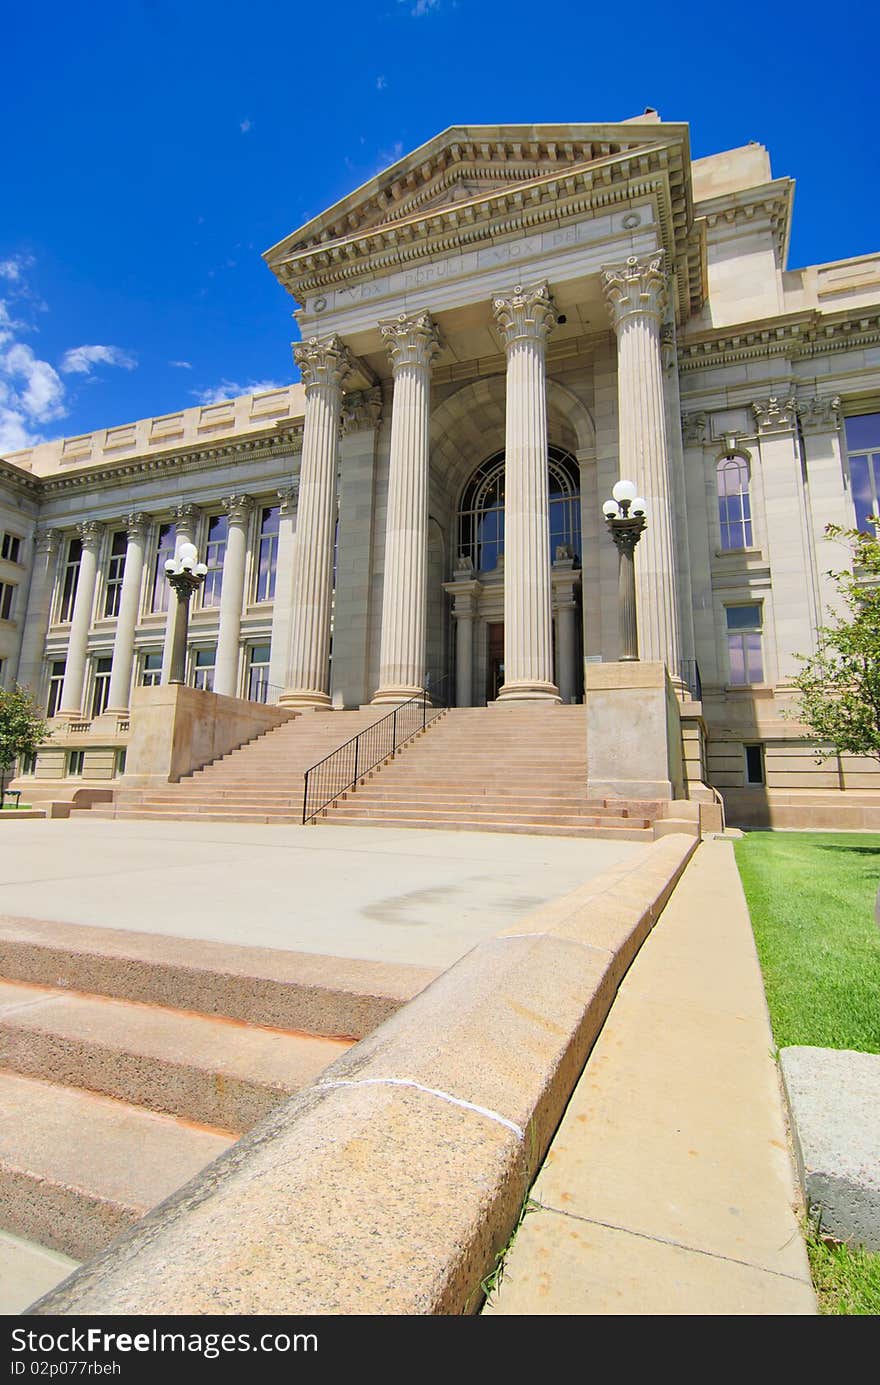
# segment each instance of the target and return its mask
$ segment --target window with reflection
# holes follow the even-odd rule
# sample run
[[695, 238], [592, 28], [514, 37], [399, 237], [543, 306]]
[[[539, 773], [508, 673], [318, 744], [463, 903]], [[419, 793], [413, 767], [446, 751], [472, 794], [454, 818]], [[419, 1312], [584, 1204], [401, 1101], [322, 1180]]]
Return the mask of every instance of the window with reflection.
[[[504, 551], [505, 455], [503, 451], [489, 458], [476, 470], [464, 491], [458, 518], [458, 553], [471, 559], [476, 571], [491, 571]], [[548, 451], [549, 524], [548, 539], [551, 562], [559, 546], [568, 545], [577, 559], [581, 557], [581, 548], [579, 470], [576, 460], [563, 450], [551, 447]]]
[[204, 691], [213, 691], [214, 678], [216, 661], [216, 646], [206, 649], [195, 650], [193, 661], [193, 686]]
[[750, 503], [750, 479], [748, 462], [743, 457], [731, 454], [720, 459], [717, 464], [716, 473], [720, 528], [722, 550], [735, 550], [753, 547], [752, 521]]
[[117, 531], [112, 536], [105, 591], [104, 617], [116, 617], [119, 613], [127, 543], [127, 535], [125, 531]]
[[146, 687], [159, 686], [161, 681], [163, 654], [161, 650], [145, 652], [143, 659], [141, 685]]
[[256, 598], [257, 602], [270, 601], [274, 599], [275, 591], [280, 515], [280, 506], [262, 508], [261, 516], [258, 555]]
[[871, 523], [870, 517], [880, 515], [880, 413], [850, 417], [845, 420], [845, 431], [852, 496], [855, 513], [855, 527], [862, 532], [873, 533], [877, 526]]
[[248, 699], [262, 703], [267, 702], [269, 682], [270, 644], [251, 646], [249, 654], [248, 685]]
[[61, 622], [68, 622], [72, 620], [82, 556], [82, 541], [78, 538], [71, 538], [68, 544], [62, 580], [62, 592], [59, 618]]
[[201, 603], [203, 607], [216, 607], [220, 605], [222, 587], [223, 567], [228, 534], [228, 516], [224, 514], [209, 517], [204, 560], [207, 570], [201, 590]]
[[95, 659], [94, 664], [94, 681], [91, 714], [93, 718], [101, 715], [107, 707], [112, 664], [112, 656], [102, 656]]
[[730, 684], [737, 686], [763, 683], [762, 628], [762, 608], [760, 603], [726, 606], [726, 618]]
[[175, 556], [176, 526], [171, 523], [159, 525], [155, 562], [154, 567], [150, 610], [157, 613], [168, 610], [170, 589], [165, 570], [165, 562]]

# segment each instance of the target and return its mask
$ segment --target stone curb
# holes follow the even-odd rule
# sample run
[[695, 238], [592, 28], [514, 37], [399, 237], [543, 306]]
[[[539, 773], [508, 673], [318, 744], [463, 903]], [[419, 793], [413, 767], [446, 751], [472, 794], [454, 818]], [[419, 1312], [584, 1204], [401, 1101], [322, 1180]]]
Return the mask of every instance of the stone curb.
[[521, 1206], [613, 999], [621, 978], [656, 920], [698, 843], [683, 833], [654, 842], [633, 864], [616, 868], [480, 945], [179, 1191], [28, 1311], [34, 1314], [463, 1314], [481, 1307], [480, 1284], [515, 1226]]

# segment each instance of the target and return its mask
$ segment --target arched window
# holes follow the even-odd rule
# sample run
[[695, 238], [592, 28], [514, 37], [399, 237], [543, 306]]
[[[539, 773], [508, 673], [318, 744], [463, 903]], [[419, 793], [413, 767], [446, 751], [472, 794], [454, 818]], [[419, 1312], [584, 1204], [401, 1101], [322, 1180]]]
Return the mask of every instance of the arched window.
[[728, 454], [719, 460], [716, 467], [717, 488], [722, 551], [749, 548], [753, 544], [749, 486], [750, 480], [748, 463], [745, 458], [734, 454]]
[[[503, 451], [493, 455], [477, 468], [464, 490], [458, 517], [458, 554], [470, 558], [476, 571], [489, 571], [496, 567], [499, 556], [504, 552], [505, 455]], [[548, 539], [551, 562], [559, 545], [568, 545], [577, 559], [581, 556], [579, 473], [576, 460], [561, 449], [550, 447], [548, 451], [549, 493], [549, 516]]]

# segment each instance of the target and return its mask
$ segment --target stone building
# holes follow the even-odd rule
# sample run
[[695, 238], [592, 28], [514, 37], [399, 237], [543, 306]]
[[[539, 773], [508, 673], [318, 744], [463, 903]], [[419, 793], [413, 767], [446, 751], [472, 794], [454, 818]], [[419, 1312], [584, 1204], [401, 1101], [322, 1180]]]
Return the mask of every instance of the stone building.
[[188, 681], [225, 696], [322, 708], [394, 704], [426, 684], [459, 707], [509, 701], [582, 701], [601, 664], [618, 660], [617, 558], [601, 510], [619, 476], [631, 477], [647, 501], [648, 527], [635, 555], [642, 660], [666, 666], [680, 705], [689, 781], [722, 791], [733, 820], [767, 821], [767, 805], [810, 790], [826, 815], [877, 791], [873, 764], [847, 758], [822, 763], [788, 712], [799, 655], [810, 653], [834, 591], [826, 574], [846, 557], [823, 536], [826, 523], [866, 526], [880, 485], [880, 254], [789, 270], [787, 260], [794, 181], [772, 175], [768, 151], [758, 143], [692, 161], [687, 127], [650, 113], [615, 125], [452, 127], [267, 251], [266, 264], [295, 300], [301, 339], [293, 348], [303, 383], [36, 446], [0, 463], [0, 679], [32, 686], [58, 730], [21, 781], [48, 787], [118, 778], [124, 768], [132, 689], [167, 677], [172, 630], [163, 561], [190, 538], [209, 569], [190, 622]]

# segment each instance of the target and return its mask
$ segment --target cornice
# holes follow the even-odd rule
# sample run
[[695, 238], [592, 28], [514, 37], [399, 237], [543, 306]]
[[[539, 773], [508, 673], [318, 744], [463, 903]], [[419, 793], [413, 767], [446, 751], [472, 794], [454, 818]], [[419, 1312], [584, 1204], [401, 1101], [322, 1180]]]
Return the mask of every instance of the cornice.
[[41, 484], [40, 479], [29, 472], [24, 471], [3, 459], [0, 459], [0, 481], [7, 483], [14, 489], [22, 492], [27, 495], [39, 496], [41, 492]]
[[715, 330], [678, 340], [679, 372], [684, 373], [758, 359], [780, 358], [795, 361], [841, 351], [863, 348], [880, 343], [880, 307], [869, 310], [858, 309], [848, 314], [829, 315], [812, 310]]
[[753, 220], [761, 213], [767, 216], [772, 226], [779, 265], [785, 268], [789, 246], [794, 188], [793, 179], [781, 178], [760, 186], [747, 188], [698, 201], [695, 215], [704, 220], [708, 230], [714, 230], [720, 224], [738, 225]]

